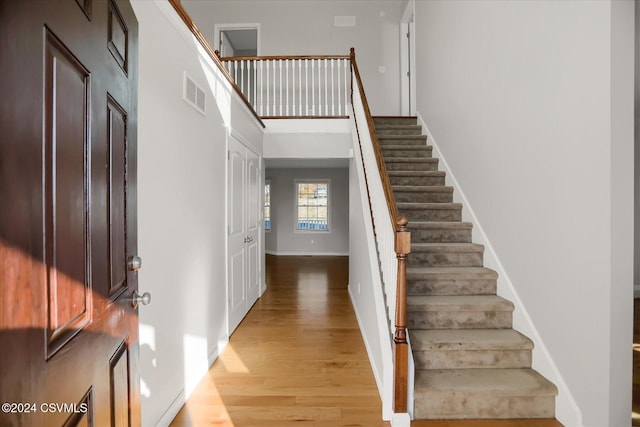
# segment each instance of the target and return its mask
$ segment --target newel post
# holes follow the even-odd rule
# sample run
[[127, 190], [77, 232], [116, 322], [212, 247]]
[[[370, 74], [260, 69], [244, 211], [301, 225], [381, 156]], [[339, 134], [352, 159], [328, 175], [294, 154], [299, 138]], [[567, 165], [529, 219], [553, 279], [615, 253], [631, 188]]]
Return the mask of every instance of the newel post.
[[410, 232], [407, 227], [408, 219], [402, 215], [397, 218], [396, 224], [395, 247], [397, 262], [397, 281], [396, 312], [394, 342], [394, 398], [393, 413], [407, 413], [408, 374], [408, 354], [407, 331], [407, 295], [406, 272], [406, 264], [407, 256], [410, 252]]

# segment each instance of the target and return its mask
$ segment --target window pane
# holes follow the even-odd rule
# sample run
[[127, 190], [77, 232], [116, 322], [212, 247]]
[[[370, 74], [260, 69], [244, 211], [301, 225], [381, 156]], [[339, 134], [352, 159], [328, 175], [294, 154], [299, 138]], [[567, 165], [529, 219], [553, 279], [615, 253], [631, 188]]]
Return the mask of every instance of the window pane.
[[270, 230], [271, 221], [270, 214], [270, 185], [269, 183], [265, 184], [264, 208], [264, 216], [265, 230]]
[[300, 230], [328, 230], [328, 183], [297, 183], [297, 215], [298, 213], [296, 228]]

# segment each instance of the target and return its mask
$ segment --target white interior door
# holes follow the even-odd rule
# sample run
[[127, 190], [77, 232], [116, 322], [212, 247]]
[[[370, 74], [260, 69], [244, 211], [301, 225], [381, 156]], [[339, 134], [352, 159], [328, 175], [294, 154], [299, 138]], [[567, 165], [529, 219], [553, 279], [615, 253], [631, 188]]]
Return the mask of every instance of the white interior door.
[[246, 221], [246, 179], [247, 175], [246, 160], [246, 148], [234, 138], [230, 136], [229, 141], [228, 168], [228, 298], [229, 322], [229, 334], [235, 329], [247, 312], [246, 281], [247, 238]]
[[261, 176], [260, 157], [246, 147], [238, 140], [233, 135], [229, 139], [228, 170], [229, 200], [228, 225], [229, 223], [228, 279], [229, 333], [233, 332], [258, 298], [260, 293], [260, 252], [261, 208], [261, 193], [260, 188]]

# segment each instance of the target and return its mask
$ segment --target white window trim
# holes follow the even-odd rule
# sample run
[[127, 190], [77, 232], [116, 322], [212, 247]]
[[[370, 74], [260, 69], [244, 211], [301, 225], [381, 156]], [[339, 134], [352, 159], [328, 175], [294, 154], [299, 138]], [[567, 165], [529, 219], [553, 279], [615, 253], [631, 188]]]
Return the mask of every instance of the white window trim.
[[[294, 223], [293, 225], [294, 233], [309, 234], [330, 234], [332, 230], [331, 209], [331, 179], [313, 179], [305, 178], [303, 179], [294, 179], [294, 189], [293, 187], [294, 201], [293, 205], [294, 213]], [[327, 184], [327, 230], [301, 230], [297, 228], [298, 218], [298, 184], [304, 184], [307, 183], [316, 183]]]

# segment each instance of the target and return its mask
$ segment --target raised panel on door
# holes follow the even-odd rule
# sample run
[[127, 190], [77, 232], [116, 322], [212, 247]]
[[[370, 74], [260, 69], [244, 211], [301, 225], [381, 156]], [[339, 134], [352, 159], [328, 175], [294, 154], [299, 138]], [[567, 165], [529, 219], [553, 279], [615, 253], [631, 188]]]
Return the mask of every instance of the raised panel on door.
[[44, 143], [45, 150], [44, 173], [45, 256], [47, 268], [47, 358], [51, 356], [90, 322], [92, 296], [89, 270], [88, 187], [89, 162], [87, 156], [91, 148], [88, 133], [90, 126], [88, 111], [90, 87], [89, 72], [74, 56], [55, 35], [46, 30], [45, 41], [45, 83], [44, 96], [45, 100]]
[[245, 285], [246, 279], [245, 272], [246, 256], [246, 242], [247, 234], [245, 217], [246, 213], [246, 148], [234, 138], [229, 137], [228, 168], [228, 226], [229, 230], [228, 241], [228, 292], [229, 328], [229, 334], [233, 331], [244, 317], [247, 311], [247, 297]]
[[[137, 288], [137, 274], [127, 270], [127, 257], [137, 251], [136, 178], [137, 22], [130, 4], [124, 0], [38, 0], [22, 1], [0, 0], [0, 91], [5, 108], [0, 110], [0, 283], [0, 342], [8, 344], [0, 346], [0, 401], [75, 405], [75, 411], [40, 410], [36, 413], [1, 413], [1, 426], [101, 426], [140, 425], [140, 402], [137, 370], [138, 348], [138, 314], [127, 300]], [[119, 15], [119, 33], [112, 38], [119, 51], [125, 51], [126, 69], [109, 52], [108, 20], [111, 13]]]
[[247, 230], [249, 238], [248, 248], [247, 271], [247, 286], [248, 302], [249, 308], [258, 299], [260, 291], [260, 244], [261, 216], [262, 203], [260, 187], [261, 179], [260, 157], [250, 150], [247, 150], [247, 167], [248, 171], [247, 194], [247, 213], [246, 217], [247, 223]]

